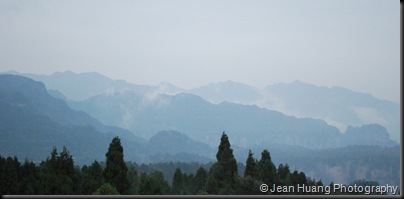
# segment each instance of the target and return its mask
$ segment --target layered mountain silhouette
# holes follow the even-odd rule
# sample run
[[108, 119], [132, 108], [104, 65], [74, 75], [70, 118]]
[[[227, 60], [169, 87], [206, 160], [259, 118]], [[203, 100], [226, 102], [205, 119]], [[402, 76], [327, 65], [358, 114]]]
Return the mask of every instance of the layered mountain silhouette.
[[[165, 155], [170, 155], [173, 160], [179, 160], [191, 157], [196, 154], [209, 151], [210, 148], [206, 145], [194, 143], [188, 138], [182, 136], [183, 143], [180, 141], [177, 150], [171, 151], [166, 148], [161, 148], [162, 144], [158, 140], [166, 133], [162, 132], [149, 142], [129, 131], [118, 127], [105, 125], [84, 112], [71, 109], [63, 100], [52, 97], [45, 88], [44, 84], [25, 77], [13, 75], [0, 75], [0, 154], [4, 156], [11, 155], [23, 159], [27, 158], [34, 161], [46, 159], [50, 154], [53, 146], [60, 150], [64, 145], [69, 149], [78, 164], [88, 164], [95, 160], [101, 161], [105, 159], [105, 155], [109, 144], [113, 137], [118, 136], [122, 139], [122, 143], [125, 148], [125, 158], [132, 160], [136, 160], [144, 162], [156, 161]], [[170, 137], [181, 137], [179, 133], [172, 132], [167, 136], [163, 136], [169, 140]], [[190, 145], [200, 147], [195, 150], [187, 150]], [[208, 161], [210, 159], [206, 157], [199, 157], [200, 160]], [[212, 154], [205, 154], [208, 156]]]
[[2, 138], [0, 146], [2, 155], [16, 155], [21, 158], [29, 158], [33, 160], [38, 160], [45, 159], [54, 146], [60, 149], [64, 146], [68, 147], [74, 156], [78, 158], [77, 162], [90, 162], [94, 159], [103, 159], [104, 155], [100, 152], [107, 150], [108, 144], [114, 136], [120, 136], [133, 147], [146, 142], [145, 140], [124, 129], [104, 125], [86, 113], [70, 109], [66, 103], [62, 100], [51, 97], [47, 92], [43, 83], [34, 81], [25, 77], [10, 75], [0, 75], [0, 133]]
[[272, 110], [276, 110], [285, 114], [301, 118], [309, 117], [324, 120], [329, 124], [337, 127], [343, 132], [350, 126], [360, 126], [366, 124], [376, 123], [386, 127], [392, 139], [398, 142], [400, 138], [400, 107], [398, 103], [385, 100], [378, 99], [369, 94], [356, 92], [340, 87], [325, 87], [317, 86], [299, 81], [295, 81], [291, 83], [279, 83], [268, 86], [263, 89], [255, 88], [244, 84], [228, 81], [224, 82], [214, 83], [187, 91], [188, 92], [202, 97], [206, 100], [213, 103], [218, 104], [222, 102], [229, 102], [250, 105], [255, 105]]
[[364, 177], [384, 183], [398, 183], [400, 146], [390, 139], [387, 131], [383, 126], [376, 124], [348, 127], [345, 133], [340, 133], [338, 129], [318, 119], [292, 117], [253, 105], [243, 105], [225, 102], [218, 104], [213, 104], [198, 96], [184, 93], [173, 95], [159, 94], [159, 92], [145, 92], [145, 94], [127, 89], [111, 93], [103, 93], [78, 102], [69, 101], [69, 106], [63, 99], [69, 99], [60, 90], [47, 90], [43, 83], [25, 77], [13, 75], [0, 75], [0, 149], [0, 155], [15, 155], [22, 159], [27, 158], [35, 161], [45, 159], [50, 153], [53, 146], [60, 148], [66, 145], [78, 164], [87, 164], [95, 160], [104, 161], [109, 142], [115, 136], [121, 136], [126, 160], [140, 162], [163, 162], [167, 161], [208, 162], [214, 159], [217, 144], [222, 131], [226, 131], [231, 139], [237, 161], [245, 162], [248, 149], [252, 149], [258, 155], [262, 149], [269, 149], [276, 164], [288, 162], [292, 169], [302, 169], [316, 179], [335, 180], [340, 177], [341, 182], [350, 182], [354, 179]]
[[334, 125], [341, 129], [345, 129], [349, 126], [359, 126], [365, 124], [376, 123], [386, 127], [392, 139], [396, 141], [400, 141], [400, 107], [398, 103], [378, 99], [369, 94], [356, 92], [340, 87], [334, 87], [330, 88], [317, 86], [297, 81], [290, 83], [284, 83], [276, 84], [266, 87], [265, 91], [270, 97], [263, 105], [267, 107], [300, 117], [322, 118], [330, 124]]
[[385, 100], [378, 99], [369, 94], [361, 93], [338, 87], [331, 88], [318, 86], [297, 81], [290, 83], [282, 83], [270, 85], [263, 89], [256, 88], [240, 83], [229, 81], [209, 84], [201, 87], [189, 90], [185, 90], [168, 83], [163, 83], [156, 86], [141, 85], [129, 83], [122, 80], [113, 80], [107, 77], [94, 72], [90, 73], [57, 72], [51, 75], [22, 74], [14, 71], [11, 71], [6, 73], [23, 75], [44, 83], [53, 96], [74, 101], [86, 100], [97, 95], [111, 95], [115, 93], [130, 91], [142, 96], [146, 96], [151, 99], [161, 94], [174, 95], [182, 92], [185, 93], [198, 95], [208, 102], [215, 104], [226, 102], [248, 105], [256, 105], [259, 107], [281, 112], [287, 115], [294, 116], [300, 118], [312, 118], [324, 120], [328, 124], [337, 127], [342, 133], [350, 126], [360, 126], [374, 123], [379, 124], [385, 127], [393, 140], [399, 143], [400, 137], [400, 107], [398, 103]]
[[[344, 135], [336, 128], [319, 119], [299, 118], [285, 115], [279, 112], [257, 107], [253, 105], [243, 105], [225, 102], [218, 104], [212, 104], [195, 95], [183, 93], [172, 96], [163, 94], [156, 95], [152, 98], [139, 95], [133, 92], [128, 91], [109, 95], [99, 95], [80, 102], [69, 102], [70, 106], [75, 109], [84, 111], [97, 118], [108, 125], [115, 125], [139, 133], [142, 137], [149, 138], [157, 132], [167, 130], [173, 130], [181, 132], [196, 140], [215, 146], [221, 131], [226, 131], [231, 136], [234, 144], [246, 148], [258, 145], [282, 144], [300, 146], [313, 149], [322, 148], [339, 147], [349, 145], [372, 145], [391, 146], [397, 143], [391, 140], [385, 128], [377, 124], [369, 125], [364, 128], [358, 128], [353, 134], [350, 129]], [[355, 137], [354, 141], [349, 138]]]
[[253, 104], [263, 97], [259, 90], [248, 85], [231, 81], [224, 81], [226, 82], [212, 83], [208, 84], [208, 85], [189, 90], [188, 93], [198, 95], [212, 103], [217, 104], [223, 102], [229, 102], [243, 104]]

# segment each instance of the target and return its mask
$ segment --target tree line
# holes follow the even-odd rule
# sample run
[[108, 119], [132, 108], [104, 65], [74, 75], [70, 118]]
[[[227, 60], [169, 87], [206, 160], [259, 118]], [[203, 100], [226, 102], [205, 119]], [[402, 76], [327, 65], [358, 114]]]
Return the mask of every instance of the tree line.
[[[275, 166], [268, 150], [262, 151], [260, 160], [255, 159], [253, 154], [250, 150], [247, 158], [243, 177], [238, 174], [237, 162], [235, 158], [227, 135], [223, 132], [216, 156], [217, 161], [212, 164], [208, 170], [200, 165], [195, 174], [184, 172], [177, 167], [170, 183], [165, 179], [162, 171], [156, 170], [149, 172], [141, 172], [136, 164], [124, 162], [123, 148], [119, 137], [113, 138], [107, 151], [105, 164], [94, 161], [91, 165], [75, 166], [72, 155], [65, 146], [59, 154], [55, 146], [47, 159], [37, 164], [27, 160], [22, 163], [15, 157], [0, 157], [0, 191], [1, 195], [105, 195], [121, 194], [128, 195], [138, 194], [143, 195], [203, 195], [207, 194], [222, 195], [245, 195], [268, 194], [278, 194], [269, 192], [262, 193], [259, 188], [261, 184], [267, 184], [270, 188], [274, 183], [278, 186], [287, 186], [310, 185], [323, 186], [322, 180], [317, 181], [306, 176], [304, 172], [290, 171], [288, 164]], [[289, 193], [293, 194], [305, 194], [303, 193]]]

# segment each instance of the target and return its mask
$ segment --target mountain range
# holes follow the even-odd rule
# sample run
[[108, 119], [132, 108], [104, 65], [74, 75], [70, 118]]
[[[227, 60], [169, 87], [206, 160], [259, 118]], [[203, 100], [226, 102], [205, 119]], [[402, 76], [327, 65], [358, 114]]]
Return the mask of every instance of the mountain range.
[[2, 106], [0, 110], [0, 133], [2, 137], [0, 147], [2, 156], [11, 154], [16, 155], [20, 158], [29, 158], [35, 160], [44, 159], [49, 153], [53, 146], [61, 148], [63, 145], [71, 149], [75, 157], [79, 158], [78, 162], [103, 157], [97, 151], [101, 150], [106, 151], [110, 140], [115, 136], [119, 136], [125, 139], [125, 142], [131, 142], [130, 146], [134, 147], [145, 140], [126, 130], [116, 127], [104, 125], [84, 112], [76, 111], [69, 108], [65, 101], [50, 96], [47, 92], [43, 83], [34, 81], [25, 77], [10, 75], [0, 75], [0, 105]]
[[320, 118], [324, 120], [328, 123], [341, 129], [345, 129], [349, 126], [357, 126], [365, 124], [376, 123], [386, 127], [392, 139], [396, 141], [400, 141], [400, 105], [397, 103], [376, 98], [369, 94], [352, 91], [344, 88], [335, 86], [330, 88], [317, 86], [298, 81], [287, 84], [281, 83], [268, 86], [264, 90], [271, 96], [264, 107], [270, 108], [273, 107], [279, 107], [273, 109], [300, 117]]
[[[95, 160], [103, 160], [109, 144], [113, 137], [119, 136], [125, 149], [125, 155], [127, 159], [136, 160], [143, 162], [148, 162], [156, 160], [167, 154], [172, 154], [172, 160], [183, 160], [193, 156], [205, 161], [212, 160], [205, 157], [199, 157], [196, 152], [207, 152], [211, 150], [207, 145], [191, 142], [183, 137], [184, 142], [188, 142], [190, 145], [180, 145], [184, 147], [195, 146], [200, 146], [194, 150], [187, 150], [187, 154], [181, 159], [177, 159], [177, 152], [184, 151], [184, 149], [175, 151], [165, 151], [170, 145], [162, 145], [159, 138], [168, 132], [160, 132], [154, 138], [149, 141], [135, 135], [129, 131], [118, 127], [105, 125], [84, 112], [71, 109], [63, 100], [52, 97], [46, 90], [44, 84], [25, 77], [12, 75], [0, 75], [0, 138], [0, 154], [4, 156], [11, 155], [23, 159], [27, 158], [34, 161], [44, 160], [50, 153], [53, 146], [60, 150], [64, 145], [69, 149], [78, 164], [88, 164]], [[170, 135], [164, 136], [167, 139], [173, 136], [178, 139], [178, 133], [168, 133]], [[206, 155], [213, 155], [206, 153]]]
[[[246, 148], [259, 145], [283, 144], [299, 146], [310, 148], [322, 148], [339, 147], [349, 145], [356, 145], [379, 144], [383, 146], [392, 146], [398, 144], [391, 140], [386, 129], [378, 124], [366, 125], [362, 127], [356, 127], [357, 131], [348, 131], [341, 134], [337, 128], [319, 119], [299, 118], [285, 115], [279, 112], [257, 107], [253, 105], [243, 105], [225, 102], [218, 104], [212, 104], [195, 95], [183, 93], [172, 96], [163, 94], [156, 95], [153, 99], [145, 98], [132, 92], [123, 92], [112, 95], [99, 95], [80, 102], [68, 102], [73, 109], [84, 111], [106, 124], [125, 128], [147, 139], [159, 131], [172, 130], [181, 132], [193, 139], [201, 141], [211, 146], [215, 146], [221, 132], [226, 131], [233, 139], [233, 144]], [[372, 136], [361, 132], [367, 128], [369, 132], [373, 132]]]
[[213, 83], [201, 87], [188, 90], [182, 89], [169, 83], [162, 83], [156, 86], [129, 83], [123, 80], [113, 80], [105, 76], [94, 72], [90, 73], [57, 72], [50, 75], [38, 75], [34, 74], [20, 73], [13, 71], [9, 71], [8, 74], [22, 75], [44, 83], [51, 94], [63, 99], [73, 101], [82, 101], [98, 95], [112, 95], [121, 92], [131, 91], [138, 95], [152, 99], [161, 94], [173, 95], [181, 93], [194, 94], [213, 104], [219, 104], [223, 102], [227, 102], [246, 105], [255, 105], [259, 107], [277, 111], [290, 116], [294, 116], [298, 118], [311, 118], [324, 120], [328, 124], [337, 127], [341, 132], [345, 132], [348, 126], [358, 126], [375, 123], [384, 126], [389, 134], [392, 140], [399, 142], [400, 138], [400, 106], [398, 103], [376, 98], [369, 94], [352, 91], [341, 87], [323, 87], [297, 81], [290, 83], [281, 83], [270, 85], [262, 89], [255, 88], [245, 84], [230, 81]]
[[[184, 93], [173, 85], [163, 84], [166, 88], [154, 87], [153, 91], [128, 89], [124, 86], [116, 92], [102, 92], [79, 101], [74, 101], [62, 91], [49, 88], [46, 84], [21, 76], [0, 74], [0, 155], [16, 155], [21, 159], [42, 160], [49, 156], [52, 146], [60, 147], [65, 146], [71, 151], [76, 163], [87, 164], [95, 159], [104, 161], [109, 141], [115, 136], [120, 136], [125, 150], [125, 159], [138, 162], [191, 161], [208, 162], [214, 160], [221, 132], [225, 131], [230, 137], [236, 158], [240, 162], [244, 162], [249, 148], [257, 154], [264, 149], [269, 149], [275, 163], [289, 163], [292, 169], [303, 169], [317, 179], [351, 182], [354, 178], [363, 177], [381, 182], [399, 183], [399, 174], [400, 147], [396, 142], [391, 140], [387, 129], [378, 124], [368, 124], [360, 126], [348, 126], [344, 134], [321, 119], [301, 118], [286, 115], [280, 112], [252, 105], [247, 105], [224, 102], [214, 104], [194, 94]], [[92, 82], [84, 82], [89, 89]], [[162, 93], [168, 90], [173, 94]], [[383, 162], [373, 162], [379, 159]]]
[[276, 110], [285, 114], [301, 118], [307, 117], [312, 118], [321, 119], [343, 131], [349, 126], [358, 126], [366, 124], [375, 123], [385, 126], [393, 140], [400, 141], [400, 105], [394, 102], [378, 99], [369, 94], [352, 91], [344, 88], [335, 86], [330, 88], [326, 87], [318, 86], [298, 81], [290, 83], [279, 83], [267, 86], [263, 89], [255, 88], [245, 84], [228, 81], [226, 82], [212, 83], [198, 88], [189, 90], [188, 92], [200, 96], [206, 100], [213, 103], [218, 104], [222, 102], [229, 102], [241, 104], [254, 105], [272, 110]]

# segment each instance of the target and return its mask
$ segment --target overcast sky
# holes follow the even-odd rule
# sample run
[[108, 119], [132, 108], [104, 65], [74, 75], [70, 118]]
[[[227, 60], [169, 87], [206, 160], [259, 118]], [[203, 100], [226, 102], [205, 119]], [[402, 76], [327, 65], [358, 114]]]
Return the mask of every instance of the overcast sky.
[[175, 1], [171, 0], [161, 1], [32, 1], [0, 0], [0, 71], [13, 70], [38, 74], [50, 74], [57, 71], [90, 72], [95, 71], [115, 79], [123, 79], [129, 82], [155, 85], [161, 82], [169, 82], [186, 89], [201, 86], [208, 83], [230, 80], [261, 88], [274, 83], [298, 80], [322, 86], [340, 86], [356, 91], [370, 93], [379, 98], [398, 102], [400, 98], [400, 2], [396, 0], [334, 0], [306, 0], [220, 1]]

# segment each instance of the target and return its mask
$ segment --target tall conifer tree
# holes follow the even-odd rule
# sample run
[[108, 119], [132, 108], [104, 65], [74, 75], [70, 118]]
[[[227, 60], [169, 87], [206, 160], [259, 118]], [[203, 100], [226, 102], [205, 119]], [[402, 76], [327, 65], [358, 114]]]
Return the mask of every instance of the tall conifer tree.
[[172, 187], [172, 193], [178, 195], [182, 194], [181, 192], [183, 188], [183, 174], [180, 168], [177, 167], [174, 174], [173, 178]]
[[125, 162], [124, 161], [123, 147], [122, 146], [119, 137], [114, 137], [112, 141], [109, 146], [108, 151], [106, 154], [106, 166], [104, 172], [104, 176], [107, 183], [109, 183], [117, 189], [119, 193], [124, 194], [126, 194], [128, 189], [129, 189], [129, 182], [127, 178], [127, 170], [128, 170]]
[[211, 168], [207, 183], [207, 191], [211, 194], [235, 194], [235, 190], [237, 189], [238, 176], [237, 169], [237, 163], [234, 157], [229, 140], [227, 135], [223, 131], [222, 135], [221, 140], [216, 157], [217, 157], [217, 161]]
[[245, 171], [244, 174], [244, 178], [248, 176], [252, 177], [250, 178], [255, 178], [257, 174], [257, 170], [256, 161], [253, 156], [253, 154], [250, 149], [249, 151], [248, 158], [247, 158]]
[[258, 164], [258, 166], [260, 173], [260, 180], [261, 180], [265, 183], [271, 187], [273, 185], [271, 184], [276, 184], [277, 181], [276, 168], [271, 159], [271, 158], [270, 154], [268, 150], [264, 150], [261, 154], [261, 158]]

